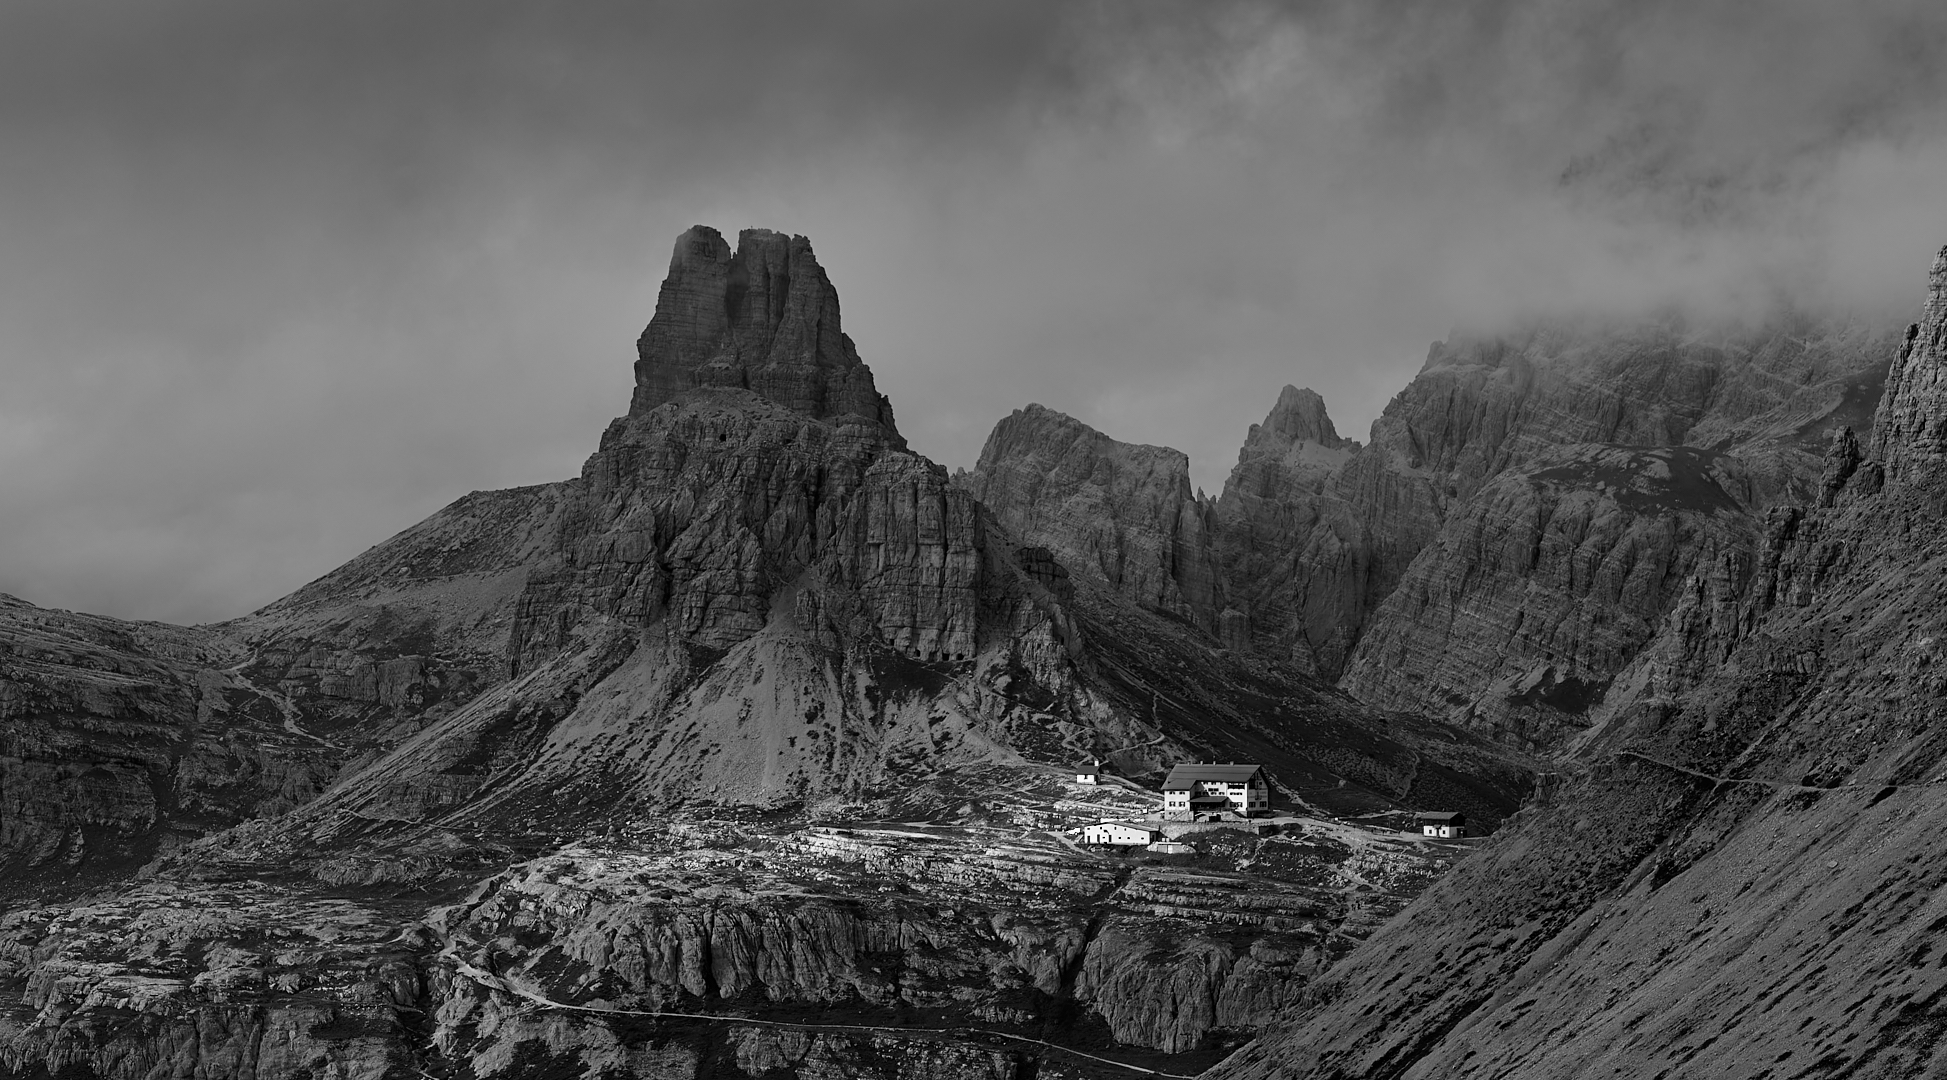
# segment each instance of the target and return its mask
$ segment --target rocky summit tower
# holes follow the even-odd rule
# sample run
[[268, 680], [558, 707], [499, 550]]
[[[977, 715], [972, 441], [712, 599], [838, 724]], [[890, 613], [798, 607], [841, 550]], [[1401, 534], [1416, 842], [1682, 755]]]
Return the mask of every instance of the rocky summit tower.
[[717, 229], [698, 225], [678, 236], [653, 318], [639, 339], [631, 414], [642, 414], [700, 385], [748, 389], [769, 400], [819, 420], [864, 419], [895, 432], [891, 404], [879, 394], [851, 339], [841, 331], [838, 295], [806, 238], [763, 229], [742, 229], [734, 254]]

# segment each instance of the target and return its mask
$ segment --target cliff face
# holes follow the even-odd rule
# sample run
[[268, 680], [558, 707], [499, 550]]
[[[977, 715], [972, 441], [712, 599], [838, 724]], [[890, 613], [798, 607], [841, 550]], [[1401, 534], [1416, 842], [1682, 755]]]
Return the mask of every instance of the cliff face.
[[1571, 447], [1502, 473], [1453, 512], [1380, 608], [1343, 681], [1353, 693], [1376, 706], [1435, 713], [1454, 723], [1482, 729], [1503, 742], [1536, 750], [1557, 748], [1590, 723], [1615, 677], [1646, 647], [1695, 574], [1722, 559], [1749, 575], [1760, 525], [1753, 482], [1737, 457], [1685, 447], [1642, 448]]
[[852, 416], [879, 425], [896, 442], [890, 404], [879, 395], [850, 338], [841, 331], [837, 294], [806, 239], [757, 228], [742, 231], [734, 254], [716, 229], [696, 225], [678, 237], [652, 320], [638, 342], [637, 380], [630, 415], [644, 414], [699, 386], [743, 388], [792, 410], [821, 420]]
[[1223, 606], [1211, 544], [1210, 507], [1191, 490], [1187, 456], [1172, 449], [1117, 442], [1074, 419], [1033, 404], [1001, 421], [987, 440], [976, 468], [964, 478], [964, 485], [1009, 533], [1022, 541], [1044, 547], [1071, 573], [1100, 581], [1136, 604], [1180, 615], [1210, 630]]
[[[1338, 966], [1286, 1030], [1226, 1064], [1221, 1076], [1305, 1076], [1818, 1075], [1901, 1077], [1940, 1073], [1947, 1036], [1936, 934], [1941, 875], [1926, 854], [1947, 817], [1937, 780], [1947, 760], [1938, 725], [1947, 564], [1941, 508], [1947, 473], [1923, 466], [1942, 416], [1926, 379], [1908, 377], [1915, 348], [1906, 349], [1878, 407], [1872, 455], [1862, 460], [1843, 436], [1815, 501], [1770, 510], [1747, 574], [1699, 566], [1648, 646], [1617, 680], [1600, 726], [1581, 740], [1582, 771]], [[1910, 341], [1938, 340], [1943, 319], [1937, 285]]]
[[1264, 423], [1250, 426], [1237, 463], [1226, 483], [1219, 506], [1227, 527], [1232, 518], [1253, 518], [1262, 513], [1274, 514], [1306, 495], [1316, 495], [1330, 488], [1333, 479], [1360, 446], [1357, 442], [1339, 437], [1321, 399], [1314, 391], [1285, 386]]
[[1251, 426], [1217, 506], [1219, 562], [1232, 602], [1225, 641], [1233, 647], [1257, 646], [1328, 678], [1340, 668], [1361, 622], [1346, 616], [1363, 611], [1370, 573], [1364, 550], [1370, 543], [1356, 508], [1335, 496], [1335, 479], [1361, 447], [1338, 436], [1317, 393], [1286, 386], [1263, 424]]
[[1872, 439], [1873, 458], [1894, 479], [1933, 474], [1947, 454], [1947, 248], [1943, 250], [1931, 269], [1929, 294], [1920, 321], [1910, 327], [1887, 376], [1887, 399], [1877, 416]]
[[[1436, 349], [1427, 370], [1374, 428], [1382, 454], [1347, 471], [1360, 490], [1380, 493], [1363, 519], [1398, 547], [1375, 556], [1377, 580], [1422, 536], [1397, 584], [1375, 606], [1340, 683], [1357, 696], [1501, 732], [1518, 746], [1554, 748], [1591, 722], [1587, 715], [1684, 593], [1682, 584], [1699, 566], [1723, 564], [1734, 574], [1748, 573], [1764, 513], [1780, 503], [1817, 501], [1834, 430], [1865, 421], [1859, 401], [1880, 382], [1889, 339], [1857, 327], [1790, 322], [1713, 338], [1670, 324], [1615, 332], [1594, 340], [1539, 329], [1523, 339]], [[1444, 480], [1413, 480], [1415, 470]]]

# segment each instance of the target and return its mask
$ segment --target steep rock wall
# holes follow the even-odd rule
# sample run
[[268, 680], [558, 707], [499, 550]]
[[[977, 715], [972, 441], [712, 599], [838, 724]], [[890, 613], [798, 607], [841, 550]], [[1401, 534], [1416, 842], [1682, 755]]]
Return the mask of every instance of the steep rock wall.
[[1335, 479], [1359, 449], [1359, 443], [1339, 437], [1317, 393], [1286, 385], [1263, 424], [1252, 425], [1216, 506], [1218, 559], [1230, 602], [1223, 629], [1226, 644], [1234, 648], [1256, 647], [1297, 663], [1302, 670], [1329, 675], [1339, 669], [1357, 636], [1358, 621], [1347, 622], [1347, 614], [1362, 611], [1369, 586], [1368, 537], [1355, 509], [1334, 494]]
[[761, 229], [742, 230], [734, 254], [716, 229], [697, 225], [678, 236], [654, 316], [638, 342], [637, 385], [629, 412], [643, 414], [698, 386], [746, 389], [792, 410], [817, 419], [851, 417], [878, 425], [897, 442], [891, 410], [840, 324], [838, 295], [805, 238]]
[[1012, 537], [1046, 548], [1071, 573], [1101, 581], [1134, 603], [1182, 616], [1212, 630], [1223, 603], [1211, 542], [1210, 507], [1191, 490], [1187, 456], [1169, 448], [1120, 443], [1072, 418], [1035, 404], [1002, 419], [988, 438], [975, 469], [960, 481]]
[[1930, 286], [1920, 321], [1910, 326], [1887, 378], [1887, 403], [1879, 412], [1871, 441], [1873, 458], [1888, 475], [1896, 479], [1933, 474], [1947, 457], [1947, 248], [1943, 248], [1930, 271]]
[[1380, 707], [1429, 712], [1530, 750], [1552, 750], [1588, 724], [1613, 679], [1649, 643], [1699, 567], [1726, 558], [1749, 573], [1757, 541], [1753, 486], [1737, 458], [1689, 448], [1576, 447], [1541, 456], [1527, 466], [1505, 471], [1449, 516], [1437, 538], [1415, 559], [1355, 653], [1341, 684], [1360, 699]]

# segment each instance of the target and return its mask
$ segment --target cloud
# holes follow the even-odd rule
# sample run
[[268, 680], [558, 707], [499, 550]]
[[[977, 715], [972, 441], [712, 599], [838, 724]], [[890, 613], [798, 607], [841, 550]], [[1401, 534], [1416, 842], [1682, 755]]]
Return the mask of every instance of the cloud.
[[15, 4], [0, 20], [0, 552], [0, 588], [39, 602], [186, 622], [231, 616], [276, 597], [466, 491], [570, 476], [627, 397], [633, 339], [647, 319], [672, 236], [691, 223], [774, 227], [811, 235], [843, 298], [847, 324], [916, 447], [951, 465], [969, 465], [995, 419], [1035, 399], [1129, 439], [1183, 447], [1211, 488], [1286, 381], [1320, 389], [1344, 432], [1360, 430], [1448, 329], [1557, 310], [1621, 309], [1678, 299], [1719, 312], [1746, 312], [1786, 297], [1902, 317], [1947, 226], [1935, 181], [1946, 156], [1938, 65], [1947, 17], [1920, 3], [1382, 3], [978, 4]]

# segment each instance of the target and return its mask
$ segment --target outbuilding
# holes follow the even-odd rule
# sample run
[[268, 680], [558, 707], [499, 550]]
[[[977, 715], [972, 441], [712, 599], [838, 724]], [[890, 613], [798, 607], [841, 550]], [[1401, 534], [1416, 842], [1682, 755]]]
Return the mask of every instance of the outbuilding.
[[1160, 839], [1162, 834], [1159, 830], [1143, 825], [1126, 822], [1103, 822], [1086, 826], [1084, 830], [1084, 843], [1120, 846], [1146, 846]]
[[1466, 834], [1466, 821], [1463, 814], [1455, 812], [1422, 812], [1416, 816], [1423, 836], [1444, 839], [1463, 838]]

